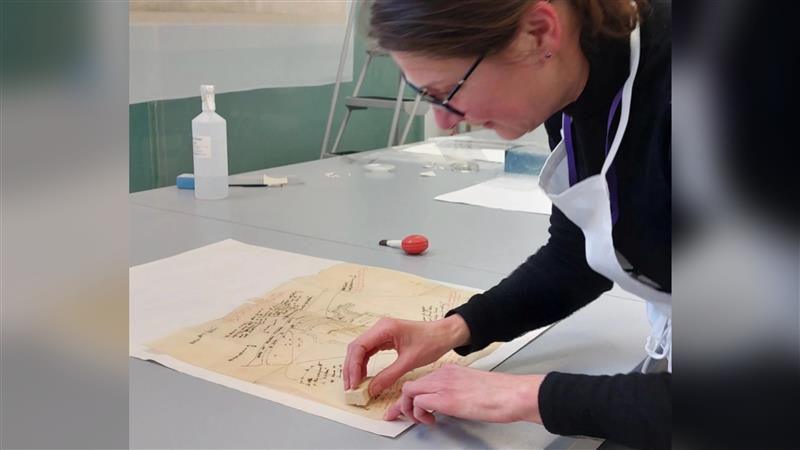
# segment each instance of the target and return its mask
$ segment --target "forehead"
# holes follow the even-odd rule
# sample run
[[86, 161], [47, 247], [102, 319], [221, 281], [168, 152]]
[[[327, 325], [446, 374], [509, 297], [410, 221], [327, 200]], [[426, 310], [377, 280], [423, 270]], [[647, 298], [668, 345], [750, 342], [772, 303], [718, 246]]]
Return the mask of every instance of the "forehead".
[[408, 79], [417, 86], [432, 87], [447, 85], [451, 85], [459, 81], [474, 61], [466, 58], [436, 58], [417, 53], [399, 52], [391, 52], [392, 57]]

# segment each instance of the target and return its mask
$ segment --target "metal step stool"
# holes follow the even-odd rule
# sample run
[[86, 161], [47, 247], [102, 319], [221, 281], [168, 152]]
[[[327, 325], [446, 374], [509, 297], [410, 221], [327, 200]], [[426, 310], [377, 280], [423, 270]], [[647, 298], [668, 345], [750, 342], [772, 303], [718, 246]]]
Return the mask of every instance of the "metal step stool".
[[[331, 149], [327, 149], [332, 127], [332, 122], [341, 82], [341, 76], [347, 53], [347, 49], [352, 29], [352, 24], [357, 2], [353, 2], [347, 24], [347, 28], [340, 58], [335, 86], [320, 155], [320, 159], [338, 155], [337, 150], [353, 111], [373, 109], [393, 109], [394, 113], [387, 142], [387, 147], [405, 143], [415, 116], [425, 114], [429, 108], [427, 104], [421, 104], [421, 98], [418, 94], [415, 98], [404, 98], [404, 82], [399, 75], [398, 91], [396, 97], [371, 96], [359, 96], [370, 63], [377, 57], [387, 57], [388, 53], [374, 45], [367, 49], [367, 57], [362, 67], [352, 94], [344, 99], [344, 104], [347, 109]], [[396, 143], [396, 138], [401, 106], [408, 116], [400, 140]]]

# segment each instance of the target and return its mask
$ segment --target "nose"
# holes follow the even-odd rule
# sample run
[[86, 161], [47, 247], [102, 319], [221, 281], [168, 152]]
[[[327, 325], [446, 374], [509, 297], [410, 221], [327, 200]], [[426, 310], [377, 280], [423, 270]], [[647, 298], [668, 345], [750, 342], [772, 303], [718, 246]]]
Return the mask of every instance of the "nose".
[[451, 129], [453, 128], [464, 119], [458, 115], [439, 107], [435, 107], [433, 108], [435, 120], [438, 127], [442, 129]]

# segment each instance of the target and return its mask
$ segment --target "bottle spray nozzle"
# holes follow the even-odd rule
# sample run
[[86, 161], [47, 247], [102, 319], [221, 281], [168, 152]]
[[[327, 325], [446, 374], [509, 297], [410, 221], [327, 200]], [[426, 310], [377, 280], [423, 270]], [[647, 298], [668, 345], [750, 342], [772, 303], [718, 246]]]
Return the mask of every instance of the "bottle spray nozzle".
[[215, 102], [214, 85], [201, 85], [201, 89], [202, 111], [215, 111]]

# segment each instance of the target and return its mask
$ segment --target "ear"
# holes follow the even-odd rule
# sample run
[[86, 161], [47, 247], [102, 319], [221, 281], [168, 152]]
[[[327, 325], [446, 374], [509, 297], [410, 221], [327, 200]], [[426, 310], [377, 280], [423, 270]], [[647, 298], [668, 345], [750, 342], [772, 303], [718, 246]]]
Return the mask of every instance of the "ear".
[[561, 46], [562, 32], [562, 24], [561, 19], [554, 5], [548, 1], [535, 1], [525, 11], [520, 20], [518, 33], [516, 38], [519, 42], [519, 50], [524, 52], [528, 55], [533, 55], [539, 61], [557, 53]]

